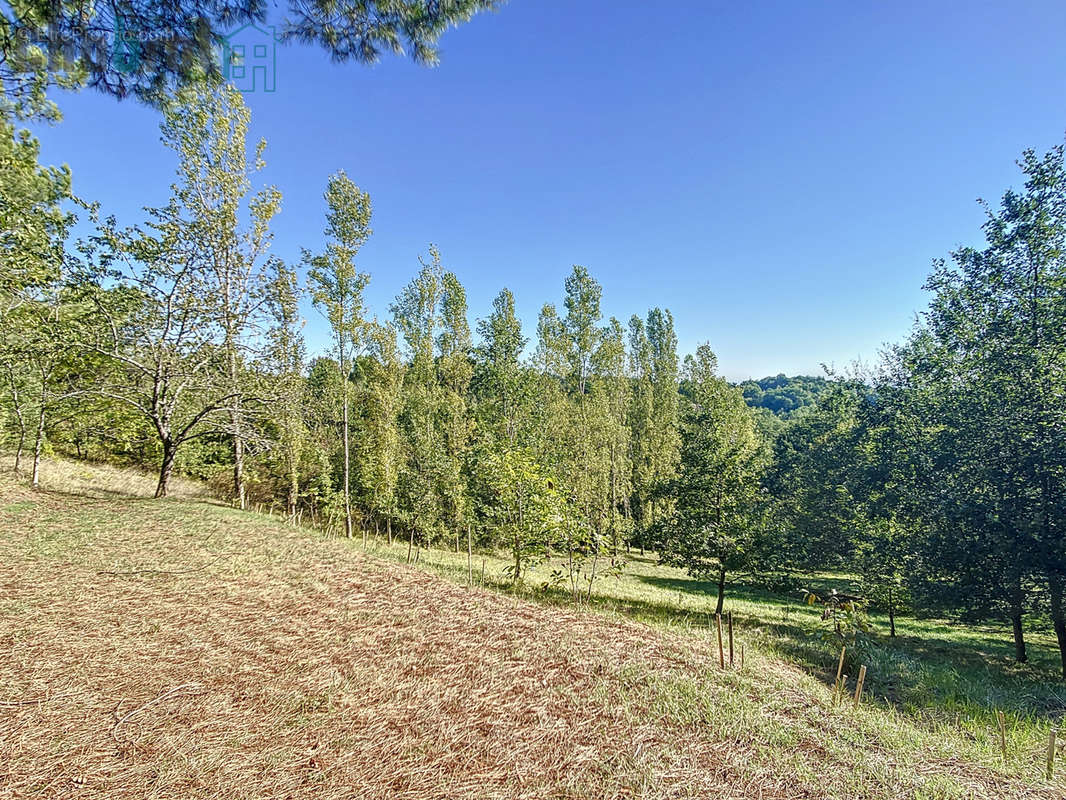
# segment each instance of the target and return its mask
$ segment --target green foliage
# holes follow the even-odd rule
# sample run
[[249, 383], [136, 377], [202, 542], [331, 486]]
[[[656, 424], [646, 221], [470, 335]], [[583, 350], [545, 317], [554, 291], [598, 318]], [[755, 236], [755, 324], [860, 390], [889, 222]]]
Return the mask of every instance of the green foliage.
[[346, 537], [352, 538], [354, 526], [351, 498], [351, 471], [350, 374], [363, 343], [364, 327], [363, 292], [369, 280], [369, 274], [357, 272], [354, 259], [371, 234], [370, 221], [372, 212], [369, 195], [361, 191], [342, 171], [330, 177], [325, 194], [327, 206], [326, 248], [323, 254], [313, 255], [305, 251], [304, 260], [308, 267], [308, 279], [312, 301], [325, 315], [330, 324], [341, 382], [342, 419], [341, 423], [342, 463], [341, 492], [343, 499]]
[[743, 392], [746, 402], [753, 408], [766, 410], [778, 418], [789, 419], [816, 403], [819, 397], [827, 387], [828, 382], [824, 377], [810, 376], [798, 376], [790, 377], [783, 374], [756, 380], [750, 380], [739, 383], [739, 387]]
[[829, 655], [836, 654], [842, 646], [847, 649], [846, 663], [853, 667], [872, 657], [877, 643], [877, 640], [863, 601], [859, 598], [838, 595], [835, 591], [824, 596], [807, 591], [806, 599], [807, 605], [817, 605], [821, 608], [820, 623], [817, 629], [817, 638], [825, 645]]
[[765, 467], [766, 449], [757, 431], [752, 414], [738, 390], [716, 375], [717, 359], [705, 343], [685, 363], [687, 395], [682, 415], [682, 441], [679, 473], [670, 490], [675, 502], [674, 512], [659, 525], [660, 558], [666, 563], [681, 567], [697, 578], [716, 577], [719, 585], [719, 612], [721, 608], [726, 573], [747, 567], [755, 557], [765, 502], [761, 478]]
[[[167, 106], [174, 88], [221, 78], [218, 43], [247, 23], [267, 25], [270, 6], [250, 0], [221, 4], [200, 0], [162, 3], [157, 0], [125, 0], [116, 4], [42, 3], [15, 0], [0, 9], [0, 116], [9, 106], [24, 114], [51, 110], [44, 96], [50, 85], [72, 88], [84, 83], [118, 99], [131, 95], [158, 105]], [[376, 62], [382, 53], [409, 54], [418, 64], [436, 63], [438, 39], [448, 28], [468, 20], [477, 12], [497, 8], [500, 0], [372, 0], [340, 5], [323, 0], [293, 1], [281, 13], [284, 21], [278, 34], [282, 41], [311, 42], [323, 48], [336, 61]]]
[[26, 295], [59, 279], [59, 267], [64, 261], [63, 245], [73, 218], [63, 204], [71, 199], [71, 177], [68, 167], [45, 167], [39, 164], [39, 142], [31, 134], [0, 118], [0, 318], [8, 310], [22, 301]]
[[1045, 591], [1066, 674], [1066, 615], [1062, 606], [1066, 568], [1066, 527], [1062, 524], [1066, 481], [1066, 329], [1066, 149], [1061, 144], [1043, 156], [1027, 150], [1020, 163], [1026, 183], [1021, 190], [1005, 192], [998, 210], [987, 207], [984, 249], [963, 248], [952, 254], [952, 262], [938, 262], [926, 287], [934, 294], [929, 310], [908, 343], [894, 352], [885, 374], [895, 415], [912, 432], [910, 454], [916, 464], [914, 487], [920, 501], [910, 509], [920, 527], [915, 568], [916, 586], [925, 602], [946, 603], [980, 617], [1003, 613], [1014, 620], [1017, 657], [1025, 661], [1021, 617]]
[[[778, 586], [801, 586], [799, 574], [832, 568], [852, 574], [871, 613], [886, 613], [891, 636], [902, 613], [945, 612], [968, 620], [1009, 620], [1019, 663], [1026, 661], [1026, 630], [1050, 616], [1066, 669], [1066, 405], [1066, 148], [1022, 157], [1025, 185], [988, 212], [983, 249], [963, 248], [933, 268], [931, 306], [906, 342], [888, 349], [876, 372], [848, 378], [775, 377], [732, 386], [717, 374], [716, 359], [707, 344], [688, 357], [681, 377], [673, 317], [661, 308], [623, 323], [602, 314], [603, 289], [585, 267], [573, 267], [560, 304], [542, 306], [531, 358], [511, 293], [503, 289], [472, 335], [465, 289], [434, 247], [391, 307], [392, 321], [371, 320], [363, 300], [370, 276], [356, 265], [371, 232], [371, 198], [341, 171], [328, 179], [325, 247], [304, 255], [309, 299], [331, 325], [330, 357], [306, 360], [297, 272], [269, 254], [281, 193], [259, 183], [264, 144], [248, 148], [249, 113], [237, 90], [204, 82], [178, 91], [164, 113], [161, 133], [179, 161], [171, 199], [139, 227], [127, 228], [89, 208], [97, 233], [74, 248], [66, 241], [74, 220], [69, 171], [42, 167], [32, 135], [0, 122], [0, 424], [20, 463], [33, 452], [33, 483], [47, 448], [158, 467], [160, 496], [175, 469], [207, 480], [241, 502], [283, 506], [293, 524], [306, 519], [328, 530], [397, 532], [413, 545], [459, 544], [464, 531], [482, 551], [506, 550], [509, 579], [516, 585], [541, 569], [575, 600], [590, 601], [597, 578], [619, 571], [634, 544], [714, 585], [720, 609], [728, 579], [742, 574]], [[828, 621], [834, 635], [860, 645], [866, 609], [837, 605]]]
[[548, 556], [553, 545], [558, 542], [563, 523], [562, 502], [551, 479], [544, 477], [531, 453], [523, 449], [507, 449], [497, 453], [489, 453], [477, 459], [478, 477], [483, 521], [495, 535], [496, 539], [509, 549], [512, 561], [506, 569], [506, 576], [514, 583], [519, 581], [527, 568]]

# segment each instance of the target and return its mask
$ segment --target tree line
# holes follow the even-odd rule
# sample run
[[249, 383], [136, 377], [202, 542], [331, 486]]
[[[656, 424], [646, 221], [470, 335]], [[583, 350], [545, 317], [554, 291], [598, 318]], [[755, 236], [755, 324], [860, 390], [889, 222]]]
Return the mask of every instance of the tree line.
[[[157, 497], [167, 496], [175, 473], [205, 478], [237, 506], [261, 505], [341, 535], [404, 540], [408, 548], [471, 545], [510, 553], [509, 579], [519, 583], [534, 564], [550, 562], [550, 582], [579, 599], [590, 597], [595, 579], [618, 569], [631, 549], [646, 550], [716, 585], [720, 610], [729, 581], [740, 574], [796, 589], [806, 573], [837, 569], [859, 576], [864, 597], [893, 620], [899, 612], [936, 613], [1011, 622], [1018, 660], [1026, 660], [1026, 619], [1051, 619], [1066, 666], [1066, 621], [1062, 606], [1066, 551], [1062, 530], [1066, 445], [1066, 293], [1063, 281], [1066, 185], [1063, 148], [1022, 157], [1025, 186], [987, 209], [984, 248], [963, 248], [935, 265], [928, 284], [933, 300], [909, 336], [861, 374], [791, 382], [777, 378], [735, 386], [724, 379], [707, 344], [682, 359], [670, 311], [656, 308], [622, 322], [601, 313], [602, 287], [584, 267], [573, 267], [556, 304], [544, 304], [532, 337], [522, 330], [512, 293], [504, 288], [472, 329], [464, 287], [435, 246], [418, 259], [413, 278], [380, 318], [367, 309], [361, 249], [372, 235], [372, 200], [342, 171], [325, 182], [325, 245], [289, 265], [272, 253], [271, 225], [283, 202], [279, 189], [263, 184], [265, 142], [248, 144], [249, 112], [235, 89], [203, 84], [181, 90], [162, 110], [162, 140], [175, 156], [177, 172], [168, 202], [129, 227], [72, 193], [70, 171], [41, 166], [37, 142], [8, 117], [0, 134], [0, 359], [4, 447], [36, 487], [44, 450], [153, 467], [158, 473]], [[322, 354], [308, 354], [300, 308], [304, 299], [329, 323], [330, 343]], [[92, 232], [73, 239], [76, 222]]]

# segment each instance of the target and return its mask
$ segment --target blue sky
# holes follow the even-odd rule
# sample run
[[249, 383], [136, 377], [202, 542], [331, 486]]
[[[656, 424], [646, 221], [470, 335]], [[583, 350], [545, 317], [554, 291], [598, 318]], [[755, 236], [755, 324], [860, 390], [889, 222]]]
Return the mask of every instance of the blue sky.
[[[530, 338], [542, 303], [561, 300], [563, 280], [574, 263], [585, 264], [604, 286], [604, 312], [624, 320], [655, 305], [673, 310], [683, 352], [709, 340], [728, 378], [819, 372], [819, 364], [875, 359], [880, 345], [903, 337], [927, 299], [920, 288], [933, 260], [961, 244], [979, 244], [982, 215], [975, 198], [995, 199], [1019, 178], [1014, 161], [1026, 146], [1044, 150], [1062, 141], [1066, 123], [1066, 4], [1059, 2], [719, 2], [676, 0], [668, 4], [615, 0], [514, 0], [444, 36], [441, 65], [429, 70], [392, 57], [373, 67], [334, 64], [312, 47], [279, 49], [276, 93], [249, 93], [254, 136], [268, 139], [266, 178], [284, 193], [274, 250], [289, 261], [322, 244], [324, 184], [341, 167], [373, 197], [375, 234], [362, 252], [362, 268], [372, 275], [367, 301], [379, 316], [417, 269], [417, 257], [433, 241], [468, 289], [472, 320], [485, 315], [501, 286], [512, 288]], [[85, 92], [58, 98], [66, 119], [39, 132], [44, 161], [71, 165], [77, 192], [130, 224], [142, 220], [141, 206], [164, 204], [175, 166], [160, 142], [155, 111]], [[308, 308], [308, 334], [312, 351], [324, 345], [325, 324]]]

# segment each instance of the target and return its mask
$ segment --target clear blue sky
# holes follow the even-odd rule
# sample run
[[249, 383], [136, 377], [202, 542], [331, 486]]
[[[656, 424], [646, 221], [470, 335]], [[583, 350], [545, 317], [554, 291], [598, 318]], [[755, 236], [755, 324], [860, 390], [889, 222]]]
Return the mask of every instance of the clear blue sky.
[[[416, 256], [433, 241], [468, 289], [472, 320], [485, 315], [501, 286], [511, 287], [531, 339], [541, 303], [561, 300], [562, 282], [573, 263], [585, 264], [604, 286], [604, 311], [623, 320], [656, 304], [673, 310], [683, 352], [709, 340], [728, 378], [819, 372], [819, 364], [874, 359], [881, 344], [903, 337], [926, 298], [920, 288], [932, 260], [959, 245], [980, 242], [978, 196], [994, 200], [1019, 178], [1014, 161], [1025, 146], [1044, 150], [1062, 141], [1066, 123], [1066, 5], [1059, 0], [1040, 2], [753, 2], [578, 0], [515, 0], [444, 36], [441, 66], [429, 70], [392, 57], [377, 66], [334, 65], [316, 49], [289, 46], [278, 51], [276, 93], [247, 95], [255, 134], [268, 140], [266, 177], [283, 191], [285, 206], [276, 226], [276, 253], [295, 262], [302, 246], [317, 250], [322, 240], [324, 183], [340, 167], [373, 197], [375, 234], [362, 253], [362, 268], [373, 275], [367, 301], [379, 315], [417, 269]], [[172, 155], [158, 142], [157, 115], [144, 107], [85, 92], [59, 98], [66, 120], [41, 133], [44, 160], [72, 167], [76, 191], [129, 223], [141, 220], [140, 206], [164, 204], [173, 173]], [[323, 346], [324, 324], [308, 310], [311, 349]]]

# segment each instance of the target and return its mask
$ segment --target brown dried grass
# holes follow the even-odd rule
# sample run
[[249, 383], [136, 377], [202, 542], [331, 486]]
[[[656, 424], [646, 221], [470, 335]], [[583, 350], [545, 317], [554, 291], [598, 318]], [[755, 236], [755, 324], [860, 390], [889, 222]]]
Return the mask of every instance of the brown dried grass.
[[[932, 760], [917, 766], [872, 740], [862, 760], [825, 743], [828, 702], [799, 686], [796, 672], [780, 662], [751, 663], [745, 674], [718, 672], [715, 653], [699, 641], [592, 614], [551, 608], [449, 583], [415, 569], [377, 561], [345, 546], [250, 515], [197, 504], [33, 493], [0, 480], [0, 798], [83, 797], [142, 798], [726, 798], [907, 797], [945, 780], [978, 797], [1033, 797], [1034, 792], [971, 764]], [[786, 732], [795, 749], [785, 752], [769, 733], [740, 725], [746, 712]], [[699, 709], [676, 710], [678, 682], [698, 681]]]

